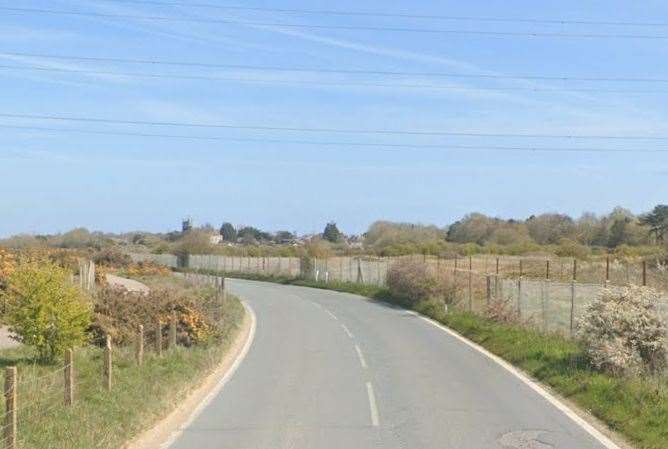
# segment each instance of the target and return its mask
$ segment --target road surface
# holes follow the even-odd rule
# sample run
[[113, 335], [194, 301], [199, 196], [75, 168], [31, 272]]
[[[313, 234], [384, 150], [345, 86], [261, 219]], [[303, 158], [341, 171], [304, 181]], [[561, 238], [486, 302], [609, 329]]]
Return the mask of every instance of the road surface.
[[248, 281], [228, 280], [228, 287], [251, 306], [258, 319], [255, 339], [244, 361], [225, 387], [172, 444], [171, 449], [365, 449], [376, 448], [399, 449], [601, 449], [605, 447], [540, 395], [491, 360], [440, 329], [406, 311], [350, 295], [321, 290]]

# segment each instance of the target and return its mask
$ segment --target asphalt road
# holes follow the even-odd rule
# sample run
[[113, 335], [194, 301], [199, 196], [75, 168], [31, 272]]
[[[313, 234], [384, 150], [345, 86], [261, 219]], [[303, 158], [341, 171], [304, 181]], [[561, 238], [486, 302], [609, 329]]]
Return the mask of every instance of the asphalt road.
[[437, 448], [442, 449], [604, 449], [602, 445], [544, 398], [491, 360], [440, 329], [403, 310], [340, 293], [296, 287], [236, 280], [227, 282], [231, 289], [251, 306], [258, 319], [255, 339], [244, 361], [224, 388], [172, 445], [171, 449], [297, 449]]

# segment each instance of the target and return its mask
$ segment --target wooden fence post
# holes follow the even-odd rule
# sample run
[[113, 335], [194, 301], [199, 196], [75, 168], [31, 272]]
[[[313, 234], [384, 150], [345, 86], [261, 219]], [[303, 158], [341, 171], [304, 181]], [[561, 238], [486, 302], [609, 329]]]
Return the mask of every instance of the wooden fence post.
[[65, 352], [64, 381], [64, 402], [65, 406], [71, 406], [74, 401], [74, 369], [73, 350], [68, 348]]
[[104, 380], [105, 386], [108, 391], [111, 391], [112, 387], [112, 347], [111, 338], [108, 334], [106, 337], [106, 342], [104, 350]]
[[517, 310], [518, 316], [521, 320], [522, 314], [522, 279], [521, 275], [518, 279], [517, 284], [518, 289], [517, 306]]
[[495, 272], [498, 277], [499, 271], [499, 257], [496, 257], [496, 265]]
[[546, 261], [546, 279], [549, 280], [550, 278], [550, 261], [548, 258]]
[[491, 302], [492, 296], [491, 276], [492, 275], [486, 275], [486, 295], [487, 305], [489, 306]]
[[642, 286], [647, 286], [647, 264], [646, 260], [643, 260], [642, 265]]
[[576, 282], [574, 278], [571, 284], [571, 294], [570, 317], [570, 335], [573, 336], [574, 332], [574, 313], [576, 294]]
[[136, 361], [139, 366], [143, 365], [144, 345], [144, 325], [139, 325], [138, 329], [136, 345]]
[[156, 328], [155, 345], [156, 352], [158, 356], [162, 356], [162, 325], [160, 321], [158, 320]]
[[607, 286], [610, 280], [610, 259], [609, 255], [607, 256], [606, 257], [606, 268], [605, 285]]
[[5, 382], [4, 386], [5, 406], [4, 432], [5, 448], [8, 449], [15, 449], [17, 446], [17, 388], [18, 384], [17, 379], [17, 368], [14, 366], [5, 369]]
[[176, 316], [174, 313], [170, 322], [169, 335], [169, 342], [168, 340], [169, 345], [168, 345], [170, 349], [174, 349], [176, 347], [177, 335], [177, 329]]

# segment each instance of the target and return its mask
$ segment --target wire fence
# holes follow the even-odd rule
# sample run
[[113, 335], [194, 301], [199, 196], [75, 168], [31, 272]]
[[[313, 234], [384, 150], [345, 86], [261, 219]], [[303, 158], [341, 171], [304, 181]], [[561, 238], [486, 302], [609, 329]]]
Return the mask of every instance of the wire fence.
[[[411, 260], [425, 263], [434, 271], [451, 278], [458, 296], [456, 306], [481, 314], [492, 302], [503, 301], [523, 322], [546, 331], [572, 335], [579, 319], [588, 305], [599, 296], [604, 288], [619, 288], [628, 284], [645, 285], [654, 288], [663, 294], [659, 308], [664, 319], [668, 323], [668, 273], [663, 262], [659, 260], [625, 260], [609, 258], [581, 261], [570, 258], [545, 257], [479, 256], [447, 258], [419, 255], [380, 258], [369, 256], [347, 256], [302, 259], [294, 257], [237, 257], [217, 255], [205, 255], [180, 258], [172, 255], [130, 254], [134, 261], [151, 261], [172, 267], [206, 270], [214, 272], [256, 274], [306, 278], [321, 282], [349, 282], [386, 287], [388, 270], [396, 260]], [[194, 274], [187, 274], [193, 279]]]

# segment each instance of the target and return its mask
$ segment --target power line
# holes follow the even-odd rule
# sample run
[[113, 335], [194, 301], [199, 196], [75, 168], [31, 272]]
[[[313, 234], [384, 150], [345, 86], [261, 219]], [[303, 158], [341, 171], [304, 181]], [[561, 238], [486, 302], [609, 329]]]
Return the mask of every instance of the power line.
[[356, 75], [410, 76], [436, 77], [470, 79], [521, 80], [548, 81], [614, 82], [663, 83], [668, 83], [668, 78], [609, 77], [584, 77], [562, 76], [520, 75], [472, 74], [467, 74], [443, 72], [415, 72], [376, 70], [319, 68], [275, 66], [261, 66], [242, 64], [226, 64], [190, 61], [174, 61], [155, 59], [143, 59], [85, 56], [63, 55], [20, 52], [0, 52], [0, 56], [21, 57], [28, 57], [89, 62], [102, 62], [147, 65], [161, 65], [190, 67], [240, 69], [262, 71], [274, 71], [304, 73], [322, 73]]
[[548, 88], [514, 87], [462, 86], [449, 86], [430, 84], [385, 83], [354, 82], [303, 80], [265, 79], [222, 77], [198, 75], [164, 74], [129, 72], [71, 69], [31, 66], [16, 66], [0, 65], [0, 70], [29, 71], [59, 73], [89, 75], [130, 77], [135, 78], [156, 79], [197, 80], [262, 84], [304, 85], [313, 86], [401, 88], [445, 90], [452, 91], [467, 91], [476, 90], [502, 92], [508, 91], [539, 92], [606, 93], [635, 94], [668, 94], [668, 90], [603, 89], [595, 88]]
[[581, 139], [604, 140], [668, 140], [668, 136], [628, 136], [557, 134], [528, 134], [461, 132], [428, 131], [418, 130], [389, 130], [367, 129], [323, 128], [301, 127], [290, 127], [218, 124], [183, 122], [126, 120], [85, 117], [78, 117], [57, 115], [0, 113], [0, 117], [6, 118], [91, 123], [122, 125], [157, 126], [164, 126], [194, 128], [223, 129], [251, 130], [260, 131], [276, 131], [345, 134], [386, 135], [431, 136], [466, 137], [517, 138]]
[[300, 29], [356, 31], [406, 32], [426, 34], [473, 35], [491, 37], [520, 37], [553, 38], [611, 39], [663, 40], [668, 39], [668, 35], [627, 34], [587, 33], [538, 32], [495, 31], [479, 30], [447, 29], [439, 29], [400, 27], [363, 26], [347, 25], [333, 25], [290, 23], [241, 21], [226, 19], [212, 19], [177, 17], [155, 16], [127, 14], [116, 14], [29, 8], [0, 7], [1, 10], [22, 14], [39, 14], [105, 18], [106, 19], [129, 19], [149, 21], [240, 25], [266, 27], [278, 27]]
[[581, 19], [551, 19], [492, 17], [458, 16], [425, 14], [393, 13], [373, 11], [316, 10], [312, 9], [295, 9], [224, 5], [200, 3], [163, 2], [144, 0], [104, 0], [113, 3], [142, 4], [160, 6], [205, 8], [235, 11], [251, 11], [281, 13], [316, 15], [375, 17], [421, 19], [455, 21], [468, 21], [514, 23], [547, 24], [565, 25], [569, 24], [582, 25], [664, 27], [668, 27], [668, 23], [658, 22], [601, 21]]
[[0, 128], [39, 131], [121, 136], [171, 138], [193, 140], [219, 141], [243, 143], [261, 143], [324, 146], [355, 147], [364, 147], [384, 149], [416, 149], [447, 150], [498, 151], [542, 152], [562, 152], [575, 153], [579, 152], [596, 153], [661, 153], [668, 152], [668, 149], [649, 149], [645, 148], [635, 149], [621, 148], [617, 149], [601, 148], [571, 148], [537, 147], [499, 146], [475, 146], [444, 144], [408, 144], [328, 141], [291, 140], [256, 138], [236, 138], [180, 135], [108, 131], [101, 131], [67, 128], [57, 128], [0, 124]]

